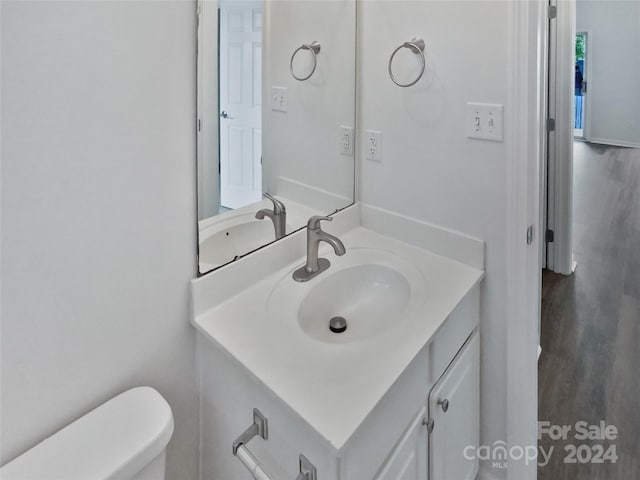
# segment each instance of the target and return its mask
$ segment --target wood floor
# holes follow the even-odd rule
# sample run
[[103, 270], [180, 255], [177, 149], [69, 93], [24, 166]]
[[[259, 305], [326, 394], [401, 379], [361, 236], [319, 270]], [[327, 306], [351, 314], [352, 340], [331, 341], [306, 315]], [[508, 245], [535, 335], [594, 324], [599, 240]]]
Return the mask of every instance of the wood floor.
[[[539, 362], [539, 419], [562, 425], [572, 425], [581, 420], [594, 424], [604, 421], [617, 427], [620, 433], [616, 441], [577, 441], [569, 434], [569, 441], [551, 441], [547, 436], [539, 442], [546, 452], [551, 445], [555, 447], [549, 465], [539, 468], [539, 480], [640, 480], [640, 150], [600, 146], [576, 141], [574, 160], [574, 253], [578, 266], [574, 275], [567, 277], [545, 271], [543, 275], [542, 332], [541, 341], [543, 352]], [[567, 444], [579, 445], [583, 443], [607, 447], [615, 443], [618, 457], [617, 464], [564, 463]]]

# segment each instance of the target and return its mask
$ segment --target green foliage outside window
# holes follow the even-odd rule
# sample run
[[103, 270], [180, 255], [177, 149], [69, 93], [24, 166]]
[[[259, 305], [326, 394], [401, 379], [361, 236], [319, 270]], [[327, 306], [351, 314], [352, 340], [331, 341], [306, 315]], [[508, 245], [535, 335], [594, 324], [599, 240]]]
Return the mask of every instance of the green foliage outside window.
[[583, 35], [577, 35], [576, 38], [576, 47], [575, 51], [576, 61], [579, 60], [584, 60], [585, 48], [585, 39]]

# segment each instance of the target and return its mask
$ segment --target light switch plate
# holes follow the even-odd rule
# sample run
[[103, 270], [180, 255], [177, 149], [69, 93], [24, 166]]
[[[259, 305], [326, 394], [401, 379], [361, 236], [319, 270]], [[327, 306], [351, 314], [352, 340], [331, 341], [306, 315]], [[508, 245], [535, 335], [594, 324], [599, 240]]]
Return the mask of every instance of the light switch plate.
[[273, 111], [288, 112], [288, 87], [282, 87], [272, 86], [271, 91], [271, 108]]
[[467, 103], [465, 123], [466, 136], [470, 138], [487, 140], [501, 142], [503, 141], [503, 105], [497, 104], [473, 103]]

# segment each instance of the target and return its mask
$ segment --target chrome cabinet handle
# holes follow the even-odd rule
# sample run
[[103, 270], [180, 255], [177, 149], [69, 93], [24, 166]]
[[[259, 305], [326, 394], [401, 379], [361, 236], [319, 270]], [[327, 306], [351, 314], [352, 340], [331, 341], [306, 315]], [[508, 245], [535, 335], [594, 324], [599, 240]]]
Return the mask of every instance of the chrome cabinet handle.
[[443, 399], [445, 400], [438, 400], [438, 405], [440, 405], [442, 409], [442, 411], [446, 413], [448, 411], [449, 407], [449, 400], [447, 399]]

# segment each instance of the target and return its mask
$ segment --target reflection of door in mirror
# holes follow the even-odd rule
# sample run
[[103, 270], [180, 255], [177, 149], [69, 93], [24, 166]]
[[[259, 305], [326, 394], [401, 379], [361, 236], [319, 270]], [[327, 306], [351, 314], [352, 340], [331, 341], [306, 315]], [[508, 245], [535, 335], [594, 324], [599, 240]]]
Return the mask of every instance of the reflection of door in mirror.
[[236, 209], [261, 200], [262, 190], [261, 155], [261, 126], [262, 2], [223, 0], [219, 4], [219, 98], [220, 118], [219, 127], [220, 149], [220, 204], [223, 209]]

